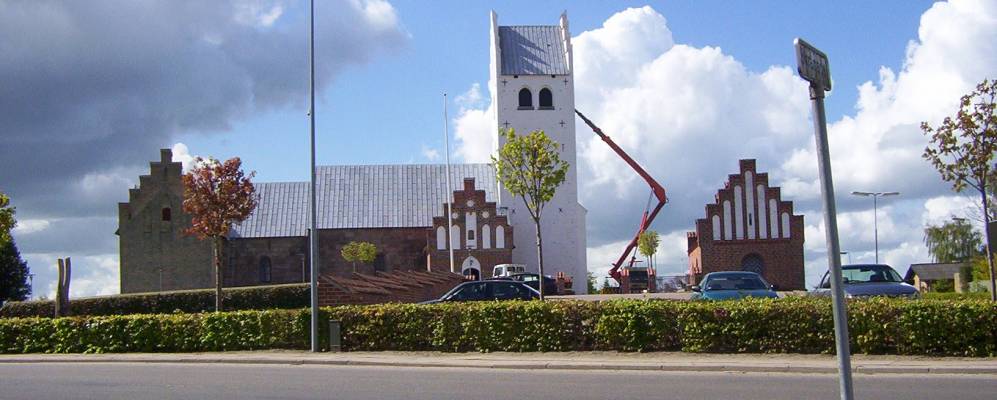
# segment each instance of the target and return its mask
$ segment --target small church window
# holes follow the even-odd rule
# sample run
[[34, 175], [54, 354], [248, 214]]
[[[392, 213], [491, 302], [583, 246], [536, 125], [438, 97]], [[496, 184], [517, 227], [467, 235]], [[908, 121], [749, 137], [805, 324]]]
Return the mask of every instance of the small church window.
[[171, 208], [167, 207], [161, 209], [161, 217], [162, 221], [171, 221], [172, 217]]
[[473, 230], [468, 230], [467, 233], [467, 240], [471, 241], [475, 240], [475, 231]]
[[271, 273], [272, 271], [270, 258], [268, 256], [264, 256], [260, 258], [259, 269], [259, 279], [261, 283], [269, 283], [271, 280]]
[[552, 94], [551, 90], [547, 88], [542, 88], [539, 93], [539, 109], [544, 110], [550, 110], [554, 109], [553, 105]]
[[532, 93], [528, 88], [524, 88], [519, 91], [518, 99], [519, 97], [519, 109], [533, 109], [532, 100]]

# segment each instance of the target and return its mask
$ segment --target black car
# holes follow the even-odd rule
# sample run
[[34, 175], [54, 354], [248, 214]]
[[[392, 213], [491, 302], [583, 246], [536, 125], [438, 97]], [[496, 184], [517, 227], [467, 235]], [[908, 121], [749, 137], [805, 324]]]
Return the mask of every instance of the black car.
[[508, 280], [485, 280], [487, 281], [465, 282], [455, 287], [439, 299], [427, 301], [419, 304], [431, 304], [445, 302], [480, 301], [497, 300], [531, 300], [539, 298], [539, 293], [530, 287], [522, 283]]
[[[511, 280], [521, 282], [527, 285], [533, 289], [539, 291], [539, 275], [532, 273], [520, 273], [508, 276], [507, 278]], [[548, 276], [544, 276], [544, 295], [557, 295], [558, 291], [557, 287], [556, 280]]]

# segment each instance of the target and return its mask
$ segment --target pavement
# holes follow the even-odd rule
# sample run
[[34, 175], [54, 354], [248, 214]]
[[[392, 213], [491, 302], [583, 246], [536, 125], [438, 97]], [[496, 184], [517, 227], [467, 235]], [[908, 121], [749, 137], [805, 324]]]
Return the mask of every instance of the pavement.
[[[165, 353], [0, 355], [0, 364], [22, 363], [152, 363], [310, 365], [405, 367], [425, 367], [534, 370], [538, 369], [559, 370], [703, 372], [787, 373], [837, 374], [837, 361], [834, 356], [790, 354], [701, 354], [670, 352], [641, 353], [593, 352], [505, 353], [371, 352], [312, 353], [305, 351], [270, 350], [208, 353]], [[973, 358], [854, 355], [852, 359], [852, 367], [855, 374], [950, 374], [997, 375], [997, 358]]]

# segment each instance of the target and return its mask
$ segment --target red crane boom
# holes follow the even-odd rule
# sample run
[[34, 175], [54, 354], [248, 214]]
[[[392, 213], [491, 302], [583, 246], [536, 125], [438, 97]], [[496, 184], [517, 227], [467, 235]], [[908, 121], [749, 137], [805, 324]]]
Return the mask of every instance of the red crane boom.
[[[619, 282], [621, 278], [620, 268], [622, 267], [625, 260], [637, 246], [640, 235], [647, 229], [658, 213], [668, 200], [664, 188], [659, 184], [634, 160], [624, 151], [607, 135], [589, 119], [579, 111], [575, 110], [576, 114], [618, 155], [645, 180], [650, 187], [653, 195], [657, 198], [658, 202], [652, 210], [645, 209], [639, 228], [635, 236], [628, 245], [618, 260], [612, 264], [613, 268], [609, 272], [610, 276]], [[632, 266], [636, 259], [636, 251], [634, 254], [627, 266]]]

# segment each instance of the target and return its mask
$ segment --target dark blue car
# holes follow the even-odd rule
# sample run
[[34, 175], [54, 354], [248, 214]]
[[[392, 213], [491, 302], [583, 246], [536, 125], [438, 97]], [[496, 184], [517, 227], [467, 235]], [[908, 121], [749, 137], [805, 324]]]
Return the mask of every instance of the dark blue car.
[[[842, 279], [844, 296], [848, 298], [866, 298], [878, 296], [909, 298], [915, 299], [920, 297], [920, 293], [913, 286], [903, 282], [899, 274], [891, 266], [884, 264], [855, 264], [842, 266]], [[817, 296], [831, 296], [829, 274], [825, 273], [819, 285], [812, 295]]]
[[772, 287], [759, 275], [753, 272], [731, 271], [709, 273], [704, 276], [700, 285], [692, 286], [693, 294], [691, 300], [727, 300], [740, 299], [748, 297], [765, 298], [777, 298], [778, 296]]

